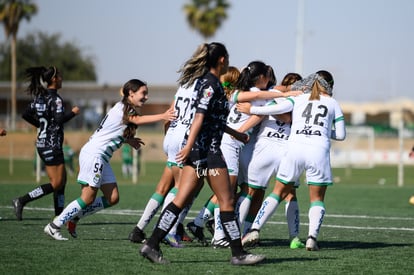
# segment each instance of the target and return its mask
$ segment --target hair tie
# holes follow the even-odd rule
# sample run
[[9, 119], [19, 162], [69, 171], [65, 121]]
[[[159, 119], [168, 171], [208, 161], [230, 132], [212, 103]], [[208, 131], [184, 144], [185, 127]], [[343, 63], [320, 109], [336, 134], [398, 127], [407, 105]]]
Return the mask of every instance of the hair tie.
[[56, 75], [57, 71], [55, 66], [51, 66], [53, 67], [53, 74], [51, 78], [52, 80]]
[[47, 89], [48, 84], [46, 84], [48, 83], [44, 81], [42, 76], [40, 76], [39, 81], [41, 85], [44, 89]]
[[223, 89], [224, 88], [227, 88], [231, 90], [233, 89], [233, 85], [229, 82], [228, 81], [224, 81], [222, 84]]

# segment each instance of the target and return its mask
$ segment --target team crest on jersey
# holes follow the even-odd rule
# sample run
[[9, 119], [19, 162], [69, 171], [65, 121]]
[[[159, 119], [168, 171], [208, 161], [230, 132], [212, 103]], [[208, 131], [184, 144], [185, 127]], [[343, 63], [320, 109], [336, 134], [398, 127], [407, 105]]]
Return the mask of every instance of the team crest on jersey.
[[213, 95], [213, 91], [212, 87], [210, 87], [206, 89], [203, 91], [203, 97], [205, 98], [209, 98]]
[[63, 111], [63, 104], [61, 99], [57, 98], [55, 102], [56, 103], [57, 111], [58, 113]]
[[97, 184], [100, 182], [101, 176], [100, 174], [95, 174], [94, 179], [93, 177], [93, 181], [96, 185]]

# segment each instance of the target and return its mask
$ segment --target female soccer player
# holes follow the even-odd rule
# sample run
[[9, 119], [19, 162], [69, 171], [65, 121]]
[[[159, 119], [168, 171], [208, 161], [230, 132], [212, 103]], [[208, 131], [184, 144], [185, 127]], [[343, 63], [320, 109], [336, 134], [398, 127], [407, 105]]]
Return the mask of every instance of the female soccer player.
[[320, 250], [316, 241], [322, 224], [325, 213], [324, 199], [327, 187], [333, 184], [332, 179], [330, 159], [330, 140], [344, 140], [346, 135], [345, 125], [343, 113], [337, 101], [332, 98], [332, 93], [334, 81], [332, 75], [326, 71], [319, 71], [308, 78], [312, 92], [293, 98], [272, 106], [258, 107], [250, 107], [249, 103], [238, 104], [238, 109], [243, 112], [265, 115], [274, 115], [292, 111], [292, 120], [291, 133], [288, 140], [287, 153], [280, 163], [276, 179], [276, 185], [273, 191], [276, 199], [276, 208], [282, 200], [284, 200], [294, 187], [295, 182], [299, 180], [300, 175], [305, 171], [310, 197], [309, 222], [308, 237], [306, 243], [306, 250]]
[[[256, 189], [261, 188], [267, 188], [268, 183], [272, 177], [276, 175], [281, 159], [284, 157], [291, 128], [291, 120], [290, 113], [287, 113], [288, 117], [285, 116], [284, 122], [279, 116], [266, 116], [261, 124], [255, 147], [252, 155], [252, 159], [248, 167], [248, 177], [247, 182]], [[275, 211], [274, 195], [272, 192], [262, 203], [259, 211], [256, 211], [257, 215], [251, 219], [251, 226], [245, 235], [242, 240], [243, 247], [255, 246], [259, 240], [259, 231], [266, 222]], [[299, 210], [296, 195], [296, 190], [294, 187], [286, 198], [286, 203], [285, 212], [288, 224], [290, 243], [290, 247], [293, 249], [306, 247], [298, 238], [299, 232]], [[289, 73], [282, 79], [281, 86], [287, 87], [291, 85], [295, 82], [302, 79], [301, 75], [294, 73]], [[269, 102], [269, 104], [277, 104], [287, 99], [276, 98], [273, 102]]]
[[[77, 199], [68, 204], [61, 214], [50, 223], [45, 226], [44, 232], [51, 237], [57, 240], [68, 240], [61, 235], [60, 228], [66, 223], [78, 217], [89, 215], [107, 207], [115, 205], [119, 199], [119, 194], [115, 176], [109, 162], [114, 152], [121, 147], [123, 143], [127, 143], [137, 150], [143, 143], [140, 139], [135, 137], [136, 130], [138, 125], [146, 124], [164, 120], [166, 121], [175, 119], [174, 111], [170, 109], [161, 114], [140, 116], [140, 109], [148, 99], [148, 89], [146, 83], [136, 79], [132, 79], [125, 83], [122, 89], [122, 100], [114, 105], [105, 116], [96, 130], [89, 140], [82, 148], [79, 157], [79, 163], [80, 169], [77, 180], [82, 186], [81, 196]], [[105, 196], [96, 198], [97, 193], [100, 188]]]
[[33, 67], [25, 70], [30, 82], [27, 91], [32, 95], [33, 99], [23, 114], [23, 118], [31, 124], [39, 129], [36, 142], [37, 151], [45, 166], [46, 172], [49, 178], [50, 182], [37, 187], [23, 196], [13, 199], [12, 203], [17, 219], [22, 220], [23, 207], [29, 202], [40, 198], [50, 193], [54, 193], [54, 203], [55, 215], [59, 215], [62, 211], [64, 206], [64, 194], [67, 177], [62, 146], [64, 139], [64, 124], [79, 113], [79, 108], [75, 106], [69, 113], [65, 113], [63, 101], [58, 93], [58, 89], [62, 88], [62, 77], [61, 73], [55, 66], [50, 67]]
[[140, 250], [140, 254], [154, 263], [165, 264], [169, 262], [162, 256], [159, 244], [174, 224], [183, 208], [191, 202], [202, 183], [200, 179], [207, 178], [209, 183], [219, 202], [221, 219], [226, 235], [230, 241], [230, 245], [232, 254], [231, 263], [235, 265], [248, 265], [257, 263], [263, 260], [264, 256], [250, 254], [242, 250], [240, 232], [234, 211], [234, 194], [231, 189], [227, 167], [220, 149], [220, 145], [223, 134], [226, 129], [226, 120], [228, 112], [228, 102], [220, 83], [219, 77], [228, 70], [229, 59], [227, 50], [223, 44], [214, 42], [200, 45], [190, 59], [184, 64], [182, 76], [189, 79], [191, 75], [199, 75], [201, 85], [197, 93], [194, 119], [184, 142], [184, 147], [177, 155], [176, 161], [184, 164], [182, 172], [178, 192], [174, 199], [163, 211], [151, 236]]

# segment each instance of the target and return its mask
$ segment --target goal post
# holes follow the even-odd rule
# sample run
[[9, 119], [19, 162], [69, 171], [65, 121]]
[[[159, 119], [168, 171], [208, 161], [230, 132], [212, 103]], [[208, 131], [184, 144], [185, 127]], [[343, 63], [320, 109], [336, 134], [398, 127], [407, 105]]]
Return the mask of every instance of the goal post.
[[331, 149], [331, 161], [332, 167], [343, 168], [362, 168], [367, 169], [375, 166], [374, 156], [375, 152], [375, 133], [373, 127], [365, 126], [346, 126], [346, 139], [343, 141], [333, 141]]

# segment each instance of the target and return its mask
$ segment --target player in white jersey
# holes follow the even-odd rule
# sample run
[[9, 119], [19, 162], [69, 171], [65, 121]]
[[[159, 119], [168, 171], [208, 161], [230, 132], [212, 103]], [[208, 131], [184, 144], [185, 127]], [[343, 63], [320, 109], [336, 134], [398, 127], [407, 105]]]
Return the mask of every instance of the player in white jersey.
[[306, 244], [306, 250], [319, 250], [317, 239], [325, 213], [324, 199], [327, 186], [332, 185], [332, 179], [330, 159], [330, 140], [344, 140], [346, 135], [345, 125], [343, 113], [337, 101], [331, 97], [334, 82], [331, 74], [326, 71], [319, 71], [308, 77], [311, 81], [311, 93], [288, 99], [280, 104], [262, 107], [250, 107], [248, 103], [239, 104], [238, 107], [240, 111], [263, 115], [284, 113], [292, 111], [292, 123], [291, 134], [288, 141], [288, 152], [281, 162], [278, 170], [274, 192], [280, 199], [277, 203], [284, 199], [294, 187], [294, 183], [298, 180], [302, 172], [305, 171], [310, 197], [308, 238]]
[[[148, 98], [148, 89], [146, 83], [137, 79], [133, 79], [124, 84], [122, 91], [123, 99], [114, 105], [103, 119], [97, 129], [86, 144], [82, 148], [79, 157], [79, 163], [80, 169], [77, 180], [82, 186], [81, 194], [79, 198], [69, 203], [60, 215], [54, 218], [53, 222], [46, 225], [44, 232], [51, 237], [57, 240], [68, 240], [61, 235], [60, 228], [69, 221], [92, 214], [107, 207], [115, 205], [119, 199], [119, 192], [114, 174], [109, 162], [114, 152], [121, 147], [123, 143], [129, 143], [134, 149], [139, 149], [143, 143], [140, 139], [135, 137], [136, 130], [138, 125], [146, 124], [164, 120], [168, 121], [176, 118], [174, 110], [168, 109], [165, 113], [154, 115], [140, 116], [140, 109]], [[104, 196], [97, 198], [97, 193], [100, 188]]]
[[[252, 160], [248, 168], [248, 178], [247, 182], [253, 190], [266, 188], [272, 176], [275, 176], [280, 163], [286, 152], [287, 142], [290, 133], [291, 113], [275, 116], [266, 116], [262, 122], [255, 147], [252, 156]], [[255, 246], [259, 240], [259, 232], [262, 227], [275, 210], [272, 203], [273, 197], [271, 193], [263, 202], [253, 220], [248, 216], [245, 221], [244, 236], [242, 241], [243, 247]], [[285, 212], [288, 224], [290, 243], [291, 249], [304, 248], [304, 245], [298, 237], [299, 233], [299, 210], [296, 195], [296, 191], [294, 187], [286, 198], [286, 203]], [[301, 79], [301, 75], [294, 73], [289, 73], [282, 79], [281, 86], [289, 86], [296, 81]], [[266, 105], [281, 103], [285, 98], [278, 98]]]
[[[238, 181], [241, 187], [240, 197], [239, 198], [236, 206], [239, 211], [239, 221], [242, 226], [243, 224], [243, 232], [248, 231], [261, 205], [265, 190], [255, 189], [253, 185], [248, 185], [248, 173], [253, 151], [256, 145], [256, 139], [259, 128], [257, 124], [253, 129], [249, 142], [244, 146], [240, 156], [239, 164], [240, 164]], [[268, 76], [269, 80], [266, 89], [272, 92], [263, 92], [263, 91], [251, 93], [241, 93], [248, 95], [258, 95], [258, 98], [265, 99], [267, 103], [272, 99], [281, 97], [294, 96], [302, 94], [302, 91], [291, 91], [289, 86], [284, 83], [281, 85], [275, 86], [276, 82], [276, 77], [271, 66], [269, 66]], [[252, 119], [243, 125], [244, 128], [239, 129], [240, 132], [250, 127], [255, 124], [249, 124], [252, 120]], [[288, 116], [288, 121], [290, 121], [290, 116]], [[240, 103], [242, 100], [238, 99]], [[279, 92], [283, 90], [283, 93]]]

